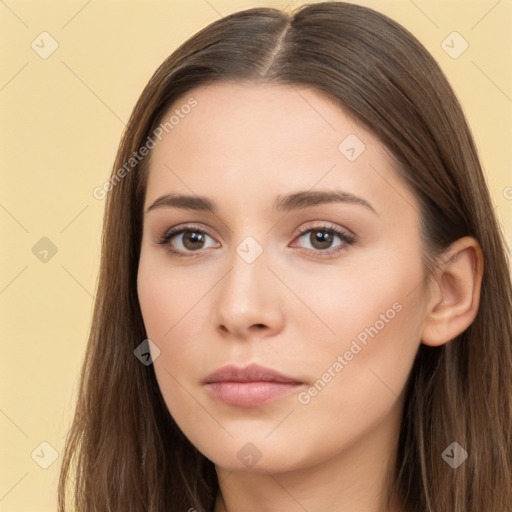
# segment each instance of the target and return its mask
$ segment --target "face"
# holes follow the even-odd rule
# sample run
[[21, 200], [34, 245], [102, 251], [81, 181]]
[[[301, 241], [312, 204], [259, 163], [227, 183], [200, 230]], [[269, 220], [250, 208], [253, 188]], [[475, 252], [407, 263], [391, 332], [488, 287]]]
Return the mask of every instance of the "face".
[[152, 149], [144, 207], [144, 227], [138, 275], [138, 293], [147, 335], [160, 352], [154, 361], [154, 370], [169, 412], [190, 441], [219, 467], [257, 471], [283, 471], [310, 467], [355, 447], [388, 442], [390, 432], [397, 434], [404, 387], [419, 345], [426, 305], [417, 201], [392, 168], [388, 155], [378, 140], [322, 95], [312, 89], [272, 85], [243, 86], [221, 83], [194, 90], [170, 109], [167, 119], [193, 96], [196, 102]]

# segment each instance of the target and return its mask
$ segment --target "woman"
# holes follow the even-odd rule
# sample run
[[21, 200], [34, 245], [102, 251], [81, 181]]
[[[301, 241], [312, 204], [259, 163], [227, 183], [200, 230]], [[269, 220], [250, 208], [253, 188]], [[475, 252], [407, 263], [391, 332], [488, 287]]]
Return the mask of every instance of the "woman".
[[120, 145], [108, 191], [97, 300], [73, 426], [68, 439], [59, 484], [59, 508], [64, 511], [66, 481], [74, 468], [74, 509], [84, 511], [274, 511], [504, 512], [512, 510], [512, 340], [511, 285], [505, 248], [469, 128], [457, 100], [436, 62], [414, 37], [395, 22], [370, 9], [337, 1], [302, 7], [292, 16], [273, 9], [251, 9], [230, 15], [210, 25], [184, 43], [156, 71], [136, 104]]

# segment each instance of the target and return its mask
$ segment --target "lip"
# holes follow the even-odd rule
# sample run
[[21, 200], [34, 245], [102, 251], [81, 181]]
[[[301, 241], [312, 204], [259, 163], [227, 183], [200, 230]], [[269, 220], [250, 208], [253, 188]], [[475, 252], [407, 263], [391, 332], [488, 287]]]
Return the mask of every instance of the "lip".
[[242, 407], [255, 407], [270, 402], [293, 392], [305, 384], [296, 378], [289, 377], [275, 370], [255, 364], [250, 365], [242, 368], [231, 365], [224, 366], [208, 376], [203, 382], [213, 397], [222, 401], [227, 404]]

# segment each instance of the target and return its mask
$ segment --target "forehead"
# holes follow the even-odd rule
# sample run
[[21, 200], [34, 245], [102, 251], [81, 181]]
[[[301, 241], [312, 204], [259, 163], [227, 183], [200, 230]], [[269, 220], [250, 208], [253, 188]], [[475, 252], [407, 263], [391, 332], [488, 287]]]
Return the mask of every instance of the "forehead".
[[236, 197], [247, 206], [250, 200], [288, 192], [291, 188], [308, 189], [314, 187], [344, 189], [358, 195], [382, 195], [383, 199], [396, 200], [397, 189], [405, 189], [401, 193], [410, 195], [392, 167], [389, 156], [380, 141], [326, 96], [310, 88], [275, 84], [244, 85], [221, 82], [192, 90], [174, 103], [163, 117], [163, 123], [171, 119], [151, 153], [146, 198], [146, 204], [160, 194], [175, 191], [189, 194], [210, 195], [217, 191], [233, 201]]
[[[294, 86], [271, 84], [248, 85], [220, 82], [196, 89], [176, 101], [164, 116], [164, 121], [173, 117], [172, 137], [164, 137], [168, 143], [174, 142], [175, 149], [184, 141], [194, 145], [203, 152], [210, 151], [232, 155], [242, 152], [246, 157], [253, 156], [260, 158], [267, 152], [285, 147], [296, 154], [316, 153], [320, 151], [337, 149], [336, 143], [342, 134], [357, 133], [370, 144], [379, 144], [376, 139], [323, 94], [310, 88]], [[188, 110], [187, 105], [193, 97], [197, 105]], [[166, 150], [165, 143], [153, 153], [158, 153]], [[177, 116], [181, 111], [189, 113]]]

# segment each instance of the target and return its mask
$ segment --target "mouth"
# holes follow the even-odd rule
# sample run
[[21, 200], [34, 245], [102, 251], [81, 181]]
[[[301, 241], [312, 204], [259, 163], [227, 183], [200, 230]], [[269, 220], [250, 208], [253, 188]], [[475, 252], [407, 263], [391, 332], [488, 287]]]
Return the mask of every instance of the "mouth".
[[232, 365], [225, 366], [209, 375], [203, 382], [211, 395], [215, 398], [229, 405], [241, 407], [256, 407], [293, 393], [303, 386], [304, 382], [285, 375], [272, 369], [252, 364], [243, 368], [239, 368]]

